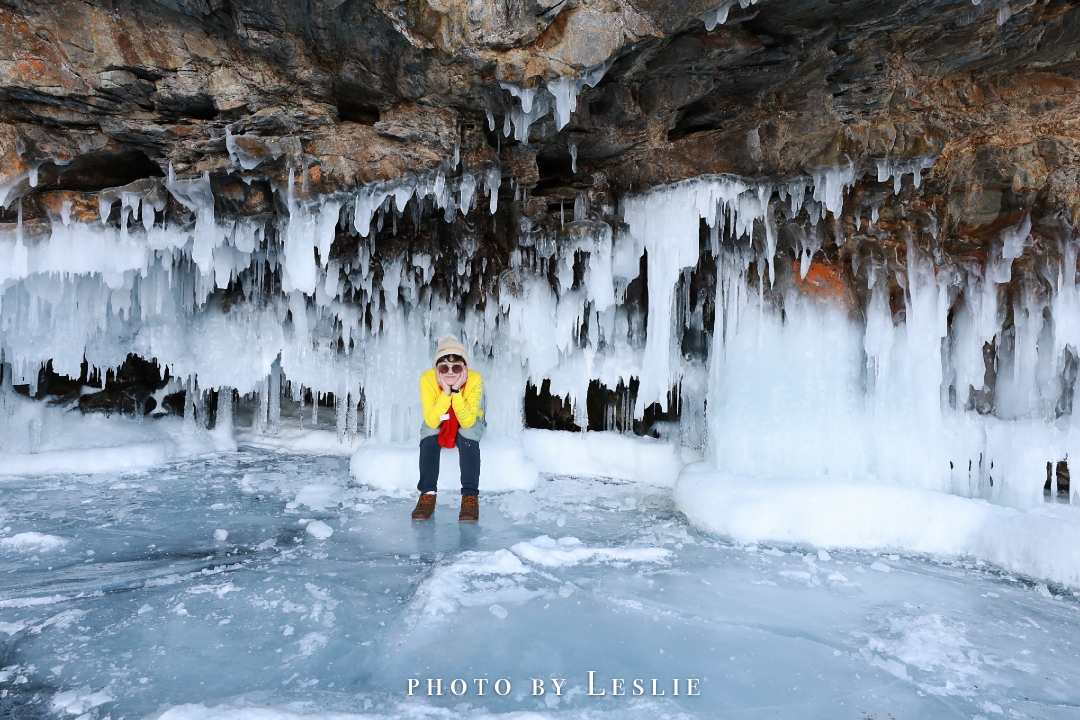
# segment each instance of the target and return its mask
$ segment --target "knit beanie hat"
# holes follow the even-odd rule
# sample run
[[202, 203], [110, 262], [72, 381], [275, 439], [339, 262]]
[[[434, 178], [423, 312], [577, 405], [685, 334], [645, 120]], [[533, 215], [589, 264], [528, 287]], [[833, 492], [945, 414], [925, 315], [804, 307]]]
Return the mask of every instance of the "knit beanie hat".
[[468, 352], [455, 335], [451, 334], [445, 334], [439, 337], [436, 350], [434, 356], [434, 364], [438, 364], [439, 360], [446, 355], [458, 355], [462, 357], [465, 364], [468, 365]]

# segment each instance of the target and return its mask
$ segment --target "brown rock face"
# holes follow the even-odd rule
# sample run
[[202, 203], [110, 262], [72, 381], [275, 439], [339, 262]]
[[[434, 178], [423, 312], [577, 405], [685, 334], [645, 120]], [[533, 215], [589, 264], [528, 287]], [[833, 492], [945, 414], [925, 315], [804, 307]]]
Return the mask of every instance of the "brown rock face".
[[[0, 221], [15, 222], [14, 198], [20, 198], [24, 220], [54, 221], [63, 192], [72, 196], [75, 218], [87, 217], [81, 195], [163, 177], [170, 167], [179, 178], [208, 174], [227, 197], [217, 201], [239, 213], [276, 212], [271, 195], [225, 190], [242, 178], [251, 187], [285, 188], [291, 175], [300, 192], [330, 194], [374, 182], [430, 173], [501, 169], [504, 226], [552, 222], [580, 194], [611, 210], [618, 196], [702, 174], [728, 174], [777, 185], [840, 167], [854, 180], [843, 211], [826, 230], [778, 216], [781, 244], [826, 231], [849, 256], [861, 246], [902, 246], [910, 239], [939, 246], [946, 256], [985, 252], [1003, 231], [1030, 216], [1034, 242], [1049, 245], [1075, 233], [1080, 211], [1080, 4], [1071, 0], [1002, 0], [973, 5], [967, 0], [912, 2], [761, 0], [744, 8], [732, 3], [725, 23], [708, 31], [702, 17], [716, 6], [713, 0], [584, 0], [478, 3], [455, 0], [315, 0], [302, 6], [280, 0], [116, 0], [99, 4], [59, 0], [49, 3], [14, 1], [0, 7], [0, 191], [7, 208]], [[576, 79], [593, 69], [562, 129], [551, 112], [532, 123], [525, 144], [503, 134], [523, 102], [507, 86], [531, 89], [552, 106], [558, 78]], [[873, 213], [881, 217], [871, 232], [861, 219]]]

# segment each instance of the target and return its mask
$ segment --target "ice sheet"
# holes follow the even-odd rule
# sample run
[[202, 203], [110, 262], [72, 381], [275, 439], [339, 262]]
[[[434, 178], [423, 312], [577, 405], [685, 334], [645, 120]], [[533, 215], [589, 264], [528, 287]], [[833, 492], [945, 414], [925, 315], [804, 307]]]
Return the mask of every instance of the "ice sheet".
[[[744, 545], [699, 532], [680, 518], [668, 488], [551, 476], [533, 491], [482, 495], [479, 525], [459, 525], [455, 493], [441, 493], [432, 523], [409, 521], [412, 497], [397, 499], [353, 485], [344, 459], [257, 451], [169, 465], [153, 472], [112, 475], [64, 475], [0, 482], [1, 537], [33, 532], [66, 540], [64, 547], [47, 552], [0, 549], [0, 643], [9, 659], [0, 672], [0, 708], [53, 717], [166, 717], [172, 720], [300, 720], [362, 718], [455, 718], [796, 717], [801, 718], [998, 716], [1072, 717], [1080, 671], [1076, 659], [1078, 598], [1055, 583], [1044, 584], [967, 557], [841, 550], [786, 543]], [[658, 678], [665, 697], [611, 697], [613, 677], [630, 689], [633, 678]], [[288, 504], [312, 486], [333, 488], [344, 500], [320, 511]], [[672, 696], [672, 678], [700, 678], [700, 697]], [[426, 680], [443, 678], [443, 696], [426, 696]], [[501, 677], [512, 682], [511, 693], [497, 697], [490, 685]], [[454, 678], [465, 678], [469, 693], [456, 697], [447, 688]], [[334, 531], [322, 540], [305, 530], [317, 521]], [[589, 669], [604, 697], [587, 696]], [[545, 680], [545, 696], [532, 695], [532, 678]], [[409, 677], [423, 682], [421, 693], [407, 696]], [[473, 678], [489, 679], [485, 696], [477, 696]], [[550, 678], [566, 678], [561, 695], [553, 694]]]

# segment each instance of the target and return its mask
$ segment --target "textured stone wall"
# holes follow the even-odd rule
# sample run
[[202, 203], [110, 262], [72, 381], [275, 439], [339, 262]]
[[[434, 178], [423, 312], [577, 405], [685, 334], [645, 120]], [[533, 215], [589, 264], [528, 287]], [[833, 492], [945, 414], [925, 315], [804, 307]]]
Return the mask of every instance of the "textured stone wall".
[[[967, 0], [910, 2], [765, 0], [744, 9], [734, 4], [725, 23], [708, 32], [700, 17], [713, 3], [644, 0], [467, 2], [451, 0], [311, 0], [195, 0], [90, 2], [58, 1], [0, 3], [0, 186], [19, 180], [5, 200], [22, 195], [24, 218], [45, 217], [51, 193], [94, 191], [165, 173], [170, 163], [178, 176], [238, 174], [226, 149], [226, 131], [242, 136], [250, 155], [270, 158], [251, 173], [282, 188], [292, 167], [307, 192], [326, 192], [439, 167], [459, 152], [467, 167], [502, 166], [504, 176], [548, 199], [570, 198], [584, 190], [622, 193], [709, 172], [779, 180], [829, 165], [874, 171], [877, 158], [900, 162], [927, 155], [936, 161], [912, 202], [938, 211], [942, 242], [966, 250], [1036, 209], [1036, 234], [1052, 238], [1059, 230], [1044, 224], [1079, 220], [1078, 163], [1080, 4], [1063, 0], [971, 3]], [[557, 132], [551, 115], [532, 126], [528, 146], [501, 136], [502, 118], [517, 101], [499, 83], [534, 87], [606, 62], [611, 66], [596, 88], [585, 88], [568, 126]], [[264, 199], [246, 197], [242, 212], [256, 212]], [[577, 146], [577, 173], [571, 171], [570, 144]], [[486, 129], [489, 110], [497, 131]], [[36, 166], [36, 188], [27, 175]]]

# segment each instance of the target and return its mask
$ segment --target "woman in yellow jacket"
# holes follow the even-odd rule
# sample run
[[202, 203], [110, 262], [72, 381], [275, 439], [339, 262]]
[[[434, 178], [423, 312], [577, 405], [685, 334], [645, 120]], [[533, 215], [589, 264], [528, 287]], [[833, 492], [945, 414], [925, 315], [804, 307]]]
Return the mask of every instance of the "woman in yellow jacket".
[[434, 366], [420, 377], [420, 391], [424, 421], [421, 431], [418, 490], [421, 494], [412, 516], [412, 520], [429, 520], [434, 512], [441, 448], [458, 448], [462, 491], [459, 522], [477, 522], [479, 517], [478, 494], [480, 467], [480, 453], [479, 444], [485, 425], [480, 407], [482, 395], [482, 379], [480, 374], [468, 368], [468, 352], [455, 335], [449, 334], [440, 336], [434, 358]]

